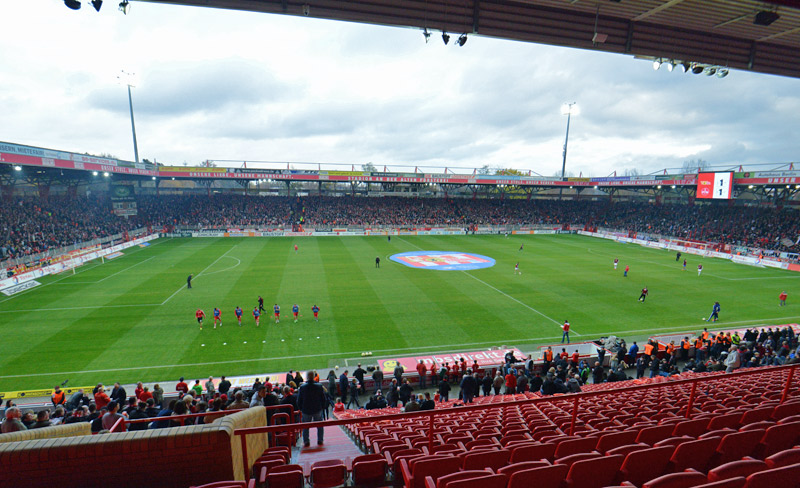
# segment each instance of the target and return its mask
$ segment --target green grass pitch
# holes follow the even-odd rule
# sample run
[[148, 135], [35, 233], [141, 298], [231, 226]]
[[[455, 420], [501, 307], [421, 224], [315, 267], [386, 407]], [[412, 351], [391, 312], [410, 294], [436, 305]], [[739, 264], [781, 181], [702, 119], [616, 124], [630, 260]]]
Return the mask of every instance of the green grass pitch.
[[[48, 387], [69, 378], [71, 386], [113, 382], [160, 381], [208, 376], [250, 374], [310, 368], [326, 368], [371, 350], [375, 357], [411, 355], [423, 352], [467, 350], [497, 345], [527, 346], [560, 341], [560, 322], [571, 321], [573, 342], [611, 333], [628, 337], [702, 328], [714, 301], [721, 301], [721, 327], [794, 322], [800, 315], [793, 301], [800, 274], [774, 269], [762, 269], [688, 255], [688, 269], [684, 271], [672, 252], [573, 235], [490, 236], [374, 237], [159, 239], [149, 247], [129, 249], [124, 256], [106, 263], [92, 262], [76, 271], [42, 279], [43, 286], [0, 300], [0, 391]], [[497, 259], [496, 267], [466, 272], [413, 269], [388, 260], [391, 254], [417, 250], [474, 252]], [[251, 313], [260, 294], [267, 310], [256, 329]], [[215, 305], [223, 309], [223, 327], [214, 330], [210, 318]], [[209, 316], [201, 332], [193, 316], [198, 307]], [[283, 308], [280, 325], [272, 320], [271, 308], [276, 301]], [[238, 305], [244, 309], [243, 327], [238, 327], [232, 310]], [[291, 318], [291, 304], [300, 304], [302, 316], [296, 325]], [[778, 293], [789, 291], [789, 306], [778, 307]], [[315, 302], [321, 309], [319, 323], [314, 322], [310, 309]], [[645, 303], [636, 301], [643, 285], [651, 291]], [[184, 288], [188, 273], [195, 273], [192, 290]], [[704, 263], [703, 276], [697, 277], [696, 266]], [[514, 263], [519, 262], [522, 275], [514, 275]], [[381, 269], [375, 269], [375, 256], [381, 256]], [[625, 264], [631, 267], [628, 278], [622, 277]], [[613, 271], [613, 258], [620, 258], [620, 267]]]

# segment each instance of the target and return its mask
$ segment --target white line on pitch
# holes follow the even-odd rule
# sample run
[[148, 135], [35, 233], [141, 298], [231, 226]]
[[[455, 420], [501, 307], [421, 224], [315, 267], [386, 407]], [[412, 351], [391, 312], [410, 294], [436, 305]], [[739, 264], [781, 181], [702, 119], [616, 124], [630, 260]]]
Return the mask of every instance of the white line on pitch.
[[0, 310], [0, 314], [19, 313], [44, 312], [51, 311], [85, 310], [88, 309], [117, 308], [144, 307], [158, 306], [160, 304], [125, 304], [121, 305], [105, 305], [93, 306], [71, 307], [48, 308], [13, 310]]
[[[493, 286], [486, 282], [464, 271], [461, 272], [480, 282], [492, 289], [523, 306], [547, 319], [560, 326], [563, 325], [559, 322], [544, 314], [530, 306], [511, 296]], [[424, 249], [414, 244], [409, 242], [402, 238], [399, 239], [415, 247], [420, 250], [424, 250]], [[571, 328], [570, 331], [572, 333], [576, 336], [582, 336]]]
[[233, 269], [237, 267], [241, 264], [241, 260], [235, 257], [229, 256], [223, 256], [237, 261], [237, 264], [229, 267], [222, 270], [214, 271], [206, 274], [206, 276], [212, 275], [218, 273], [228, 271]]
[[130, 266], [126, 268], [108, 276], [97, 281], [97, 283], [100, 283], [112, 277], [129, 270], [154, 258], [156, 256], [151, 256], [151, 257]]
[[[231, 247], [231, 248], [205, 268], [199, 273], [192, 278], [194, 279], [199, 278], [204, 272], [210, 268], [231, 251], [239, 245], [237, 244]], [[160, 304], [162, 306], [168, 302], [176, 295], [188, 285], [184, 284], [177, 290]]]

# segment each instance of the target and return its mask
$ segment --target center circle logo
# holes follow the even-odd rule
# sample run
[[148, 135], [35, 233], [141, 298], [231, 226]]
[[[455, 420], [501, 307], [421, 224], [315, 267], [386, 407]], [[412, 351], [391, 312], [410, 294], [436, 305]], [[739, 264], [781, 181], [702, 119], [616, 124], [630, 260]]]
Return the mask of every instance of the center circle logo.
[[389, 257], [391, 260], [409, 267], [421, 269], [449, 271], [453, 270], [464, 271], [491, 267], [495, 265], [496, 261], [489, 257], [477, 254], [452, 251], [417, 251], [395, 254]]

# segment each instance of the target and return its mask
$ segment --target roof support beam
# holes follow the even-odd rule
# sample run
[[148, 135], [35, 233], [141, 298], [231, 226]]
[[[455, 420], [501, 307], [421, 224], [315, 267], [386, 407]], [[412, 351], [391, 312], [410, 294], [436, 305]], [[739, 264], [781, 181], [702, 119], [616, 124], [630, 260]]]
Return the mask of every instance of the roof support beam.
[[479, 26], [480, 4], [480, 0], [474, 0], [473, 9], [473, 17], [472, 34], [478, 34], [479, 30]]
[[632, 19], [634, 21], [640, 21], [657, 14], [662, 11], [670, 8], [674, 6], [683, 2], [685, 0], [669, 0], [669, 1], [655, 8], [643, 13]]

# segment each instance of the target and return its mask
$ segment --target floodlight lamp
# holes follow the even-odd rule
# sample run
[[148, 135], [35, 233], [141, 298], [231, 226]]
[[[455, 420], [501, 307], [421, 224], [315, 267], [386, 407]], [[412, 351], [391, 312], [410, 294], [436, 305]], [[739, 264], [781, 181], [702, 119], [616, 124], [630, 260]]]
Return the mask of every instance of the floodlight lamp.
[[671, 188], [674, 189], [676, 188], [676, 185], [671, 185]]
[[661, 189], [661, 185], [657, 185], [657, 189]]
[[152, 180], [156, 180], [156, 177], [154, 176], [153, 175]]
[[675, 67], [675, 65], [673, 61], [670, 61], [666, 63], [666, 67], [668, 71], [668, 72], [672, 72]]
[[721, 68], [717, 70], [716, 76], [720, 78], [724, 78], [725, 77], [729, 74], [729, 70], [726, 68]]
[[69, 8], [75, 10], [79, 10], [81, 7], [81, 2], [78, 0], [64, 0], [65, 5]]
[[752, 189], [755, 187], [752, 185], [748, 185], [748, 189]]
[[97, 171], [93, 171], [92, 174], [94, 176], [98, 176], [98, 172]]
[[694, 65], [691, 70], [693, 74], [700, 74], [703, 72], [704, 68], [703, 66], [699, 65]]
[[759, 11], [756, 15], [753, 23], [756, 25], [768, 26], [780, 18], [780, 16], [777, 12], [771, 11]]
[[426, 45], [427, 44], [429, 40], [431, 35], [427, 28], [425, 27], [423, 31], [423, 35], [425, 40]]
[[92, 0], [91, 3], [97, 12], [99, 12], [102, 6], [103, 0]]
[[442, 39], [445, 45], [446, 45], [449, 43], [450, 37], [444, 30], [442, 33]]
[[468, 34], [464, 33], [458, 38], [457, 43], [460, 46], [464, 46], [464, 45], [467, 41], [467, 35]]
[[130, 10], [130, 5], [128, 0], [123, 0], [119, 5], [119, 9], [123, 14], [127, 15], [127, 14]]
[[561, 106], [561, 115], [579, 115], [580, 111], [579, 106], [574, 102], [570, 103], [566, 103]]
[[175, 177], [172, 177], [171, 180], [174, 181], [175, 179]]
[[654, 70], [658, 70], [660, 67], [662, 63], [662, 62], [661, 58], [659, 58], [653, 61], [653, 68]]
[[104, 172], [103, 175], [105, 177], [109, 177], [110, 175], [110, 173], [108, 172]]
[[713, 76], [716, 72], [717, 71], [715, 67], [706, 67], [703, 72], [704, 72], [705, 75], [709, 76]]
[[22, 167], [18, 165], [15, 165], [14, 168], [15, 171], [21, 171], [22, 169]]
[[692, 66], [688, 63], [685, 62], [683, 63], [678, 64], [678, 69], [683, 73], [690, 71], [691, 67]]

